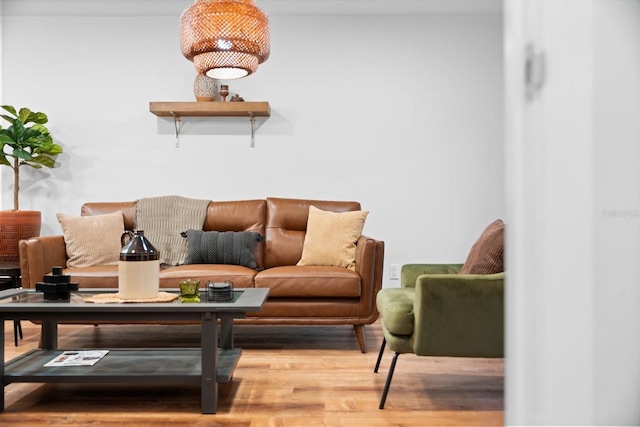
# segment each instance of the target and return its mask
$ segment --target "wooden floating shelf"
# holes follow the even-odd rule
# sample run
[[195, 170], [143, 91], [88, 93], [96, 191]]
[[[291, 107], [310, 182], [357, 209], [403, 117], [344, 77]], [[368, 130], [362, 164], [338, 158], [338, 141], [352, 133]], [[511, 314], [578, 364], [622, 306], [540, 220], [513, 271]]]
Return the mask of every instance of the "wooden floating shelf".
[[150, 111], [157, 116], [162, 117], [190, 116], [195, 117], [246, 117], [257, 116], [270, 117], [271, 111], [270, 106], [268, 102], [150, 102]]

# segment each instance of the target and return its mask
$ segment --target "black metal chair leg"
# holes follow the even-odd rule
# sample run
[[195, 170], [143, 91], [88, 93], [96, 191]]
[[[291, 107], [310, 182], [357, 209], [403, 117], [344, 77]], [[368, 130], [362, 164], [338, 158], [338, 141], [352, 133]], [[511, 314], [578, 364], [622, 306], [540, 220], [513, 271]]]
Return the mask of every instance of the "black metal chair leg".
[[14, 320], [14, 338], [16, 348], [18, 345], [18, 336], [21, 340], [23, 338], [23, 334], [21, 326], [20, 320]]
[[386, 344], [386, 338], [383, 337], [383, 341], [382, 341], [377, 360], [374, 370], [374, 373], [377, 373], [379, 368]]
[[386, 381], [379, 407], [379, 409], [383, 409], [384, 407], [389, 388], [395, 368], [396, 363], [398, 357], [400, 353], [396, 352], [393, 357], [389, 372]]

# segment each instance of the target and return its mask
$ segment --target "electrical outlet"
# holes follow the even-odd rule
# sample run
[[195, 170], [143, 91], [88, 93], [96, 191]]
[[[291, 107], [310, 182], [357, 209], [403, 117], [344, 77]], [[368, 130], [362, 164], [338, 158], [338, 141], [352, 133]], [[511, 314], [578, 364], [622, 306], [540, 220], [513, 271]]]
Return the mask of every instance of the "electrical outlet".
[[400, 268], [398, 264], [390, 264], [389, 274], [389, 278], [394, 280], [398, 280], [400, 277]]

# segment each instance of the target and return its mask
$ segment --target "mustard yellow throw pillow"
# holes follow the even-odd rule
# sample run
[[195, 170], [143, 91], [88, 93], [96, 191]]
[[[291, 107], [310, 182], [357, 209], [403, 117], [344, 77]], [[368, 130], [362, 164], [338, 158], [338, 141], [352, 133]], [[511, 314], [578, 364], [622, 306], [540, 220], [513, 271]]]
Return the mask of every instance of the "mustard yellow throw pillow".
[[62, 229], [68, 258], [67, 263], [67, 268], [77, 268], [98, 265], [117, 265], [119, 258], [119, 253], [121, 249], [120, 238], [124, 230], [124, 223], [122, 210], [108, 214], [88, 216], [74, 217], [64, 214], [56, 214]]
[[309, 211], [306, 234], [303, 246], [302, 256], [297, 266], [334, 266], [347, 268], [355, 271], [356, 244], [362, 232], [368, 211], [352, 211], [339, 213], [321, 210], [311, 205]]

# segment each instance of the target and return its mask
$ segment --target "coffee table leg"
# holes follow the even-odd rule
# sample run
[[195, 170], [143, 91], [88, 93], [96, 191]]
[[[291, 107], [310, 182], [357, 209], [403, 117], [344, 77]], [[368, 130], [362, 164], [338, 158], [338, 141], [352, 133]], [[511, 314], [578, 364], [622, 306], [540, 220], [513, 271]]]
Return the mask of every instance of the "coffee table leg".
[[41, 338], [40, 347], [43, 349], [57, 349], [57, 321], [53, 320], [43, 320], [41, 326]]
[[[4, 342], [0, 347], [0, 379], [4, 378], [5, 370], [5, 355]], [[2, 383], [3, 387], [2, 388], [2, 392], [0, 396], [0, 412], [4, 412], [4, 384]], [[0, 336], [4, 337], [5, 327], [5, 320], [0, 318]]]
[[218, 390], [217, 375], [217, 367], [218, 361], [217, 346], [218, 338], [217, 317], [212, 313], [203, 313], [201, 327], [201, 370], [202, 374], [201, 385], [201, 413], [208, 414], [216, 413], [217, 409]]
[[233, 317], [228, 315], [220, 314], [220, 325], [221, 329], [220, 334], [220, 349], [230, 349], [234, 348], [233, 329]]

